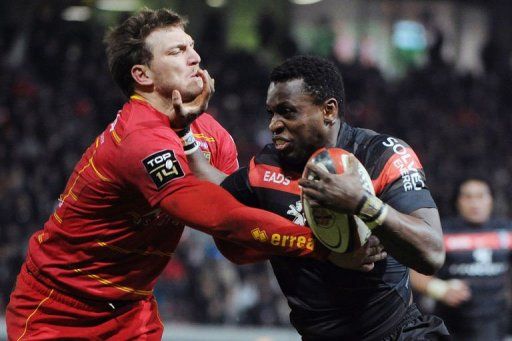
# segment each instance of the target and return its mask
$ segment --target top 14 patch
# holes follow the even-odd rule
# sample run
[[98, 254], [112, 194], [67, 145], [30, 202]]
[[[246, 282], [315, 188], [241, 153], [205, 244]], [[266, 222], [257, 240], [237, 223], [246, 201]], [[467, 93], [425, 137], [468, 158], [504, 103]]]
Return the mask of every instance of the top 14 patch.
[[148, 173], [159, 190], [162, 187], [171, 180], [184, 177], [184, 173], [180, 164], [172, 150], [164, 150], [149, 156], [142, 161]]

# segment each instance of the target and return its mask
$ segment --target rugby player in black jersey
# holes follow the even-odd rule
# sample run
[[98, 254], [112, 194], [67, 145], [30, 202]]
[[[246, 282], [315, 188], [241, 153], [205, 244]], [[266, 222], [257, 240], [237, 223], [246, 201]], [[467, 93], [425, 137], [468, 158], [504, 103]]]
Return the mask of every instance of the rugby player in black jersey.
[[[290, 320], [304, 340], [426, 340], [449, 339], [449, 334], [441, 319], [434, 316], [423, 316], [413, 303], [409, 280], [409, 267], [430, 276], [443, 265], [445, 255], [438, 212], [427, 186], [422, 166], [414, 152], [405, 142], [397, 138], [350, 126], [344, 120], [345, 97], [341, 75], [333, 63], [318, 57], [298, 56], [289, 59], [271, 72], [266, 104], [270, 119], [269, 128], [273, 137], [273, 143], [266, 146], [251, 161], [248, 167], [242, 168], [225, 179], [222, 185], [244, 204], [272, 211], [299, 224], [305, 224], [300, 197], [300, 185], [307, 196], [316, 204], [336, 210], [359, 215], [372, 226], [373, 241], [380, 240], [388, 254], [387, 258], [373, 262], [361, 256], [365, 247], [348, 254], [346, 270], [326, 262], [286, 257], [276, 257], [229, 242], [216, 240], [219, 250], [229, 259], [238, 264], [269, 259], [277, 279], [291, 309]], [[365, 192], [353, 167], [343, 175], [331, 175], [310, 164], [306, 165], [308, 159], [314, 151], [325, 146], [342, 148], [352, 153], [367, 169], [375, 188], [376, 197]], [[204, 161], [197, 160], [193, 163], [199, 177], [214, 179], [215, 170], [208, 167]], [[300, 179], [305, 166], [319, 176], [319, 182]], [[290, 240], [278, 235], [268, 236], [274, 244], [301, 243], [305, 241]]]
[[436, 300], [435, 313], [442, 317], [455, 340], [476, 340], [497, 341], [505, 339], [507, 320], [509, 316], [508, 296], [511, 284], [510, 273], [512, 242], [512, 222], [508, 219], [492, 216], [493, 198], [491, 187], [488, 181], [480, 177], [469, 177], [456, 186], [455, 205], [458, 212], [458, 216], [443, 220], [446, 261], [436, 277], [425, 276], [412, 271], [411, 282], [413, 289]]

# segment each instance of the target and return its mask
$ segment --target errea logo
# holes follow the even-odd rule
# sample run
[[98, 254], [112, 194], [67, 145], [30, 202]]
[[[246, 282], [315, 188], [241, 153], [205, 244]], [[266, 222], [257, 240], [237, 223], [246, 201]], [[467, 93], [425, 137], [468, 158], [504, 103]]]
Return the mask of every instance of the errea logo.
[[251, 230], [251, 234], [255, 240], [262, 242], [264, 242], [263, 243], [268, 241], [268, 237], [265, 231], [258, 228], [254, 228], [256, 229]]
[[153, 154], [144, 159], [142, 162], [151, 178], [157, 187], [159, 189], [171, 180], [183, 177], [184, 173], [181, 166], [179, 162], [176, 158], [174, 152], [170, 150], [164, 150]]

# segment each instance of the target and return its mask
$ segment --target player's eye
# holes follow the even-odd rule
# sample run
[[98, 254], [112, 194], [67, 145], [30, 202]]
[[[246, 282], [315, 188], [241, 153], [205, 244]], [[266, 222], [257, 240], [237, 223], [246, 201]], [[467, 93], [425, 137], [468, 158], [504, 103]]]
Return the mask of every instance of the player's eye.
[[293, 108], [287, 107], [282, 107], [281, 109], [280, 107], [279, 114], [281, 115], [285, 118], [293, 118], [296, 112]]

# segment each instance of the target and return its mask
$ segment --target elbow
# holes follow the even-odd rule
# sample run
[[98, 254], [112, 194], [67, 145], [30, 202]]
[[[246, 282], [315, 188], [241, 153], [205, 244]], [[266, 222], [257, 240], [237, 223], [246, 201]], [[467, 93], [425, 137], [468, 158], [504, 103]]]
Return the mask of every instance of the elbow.
[[445, 251], [442, 243], [437, 247], [428, 251], [426, 255], [422, 266], [416, 270], [421, 273], [425, 275], [430, 276], [434, 275], [443, 265], [445, 260]]
[[224, 257], [230, 261], [232, 263], [238, 265], [243, 265], [251, 263], [251, 261], [243, 259], [244, 258], [237, 257], [233, 257], [224, 255]]

